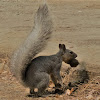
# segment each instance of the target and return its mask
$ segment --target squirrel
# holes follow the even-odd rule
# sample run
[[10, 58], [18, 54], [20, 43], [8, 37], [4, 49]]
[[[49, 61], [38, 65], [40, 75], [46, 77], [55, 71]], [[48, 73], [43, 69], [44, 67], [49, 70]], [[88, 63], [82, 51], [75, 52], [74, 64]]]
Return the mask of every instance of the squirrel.
[[[62, 61], [63, 61], [70, 64], [72, 66], [71, 61], [77, 57], [77, 54], [70, 50], [66, 48], [64, 44], [59, 44], [59, 50], [56, 54], [48, 56], [41, 56], [34, 58], [36, 55], [37, 54], [43, 50], [46, 45], [47, 42], [51, 35], [52, 31], [52, 21], [49, 12], [47, 4], [44, 4], [40, 6], [35, 16], [35, 25], [34, 29], [24, 42], [21, 47], [17, 50], [16, 50], [12, 56], [10, 63], [10, 67], [11, 71], [13, 74], [24, 86], [29, 87], [30, 91], [30, 94], [35, 94], [41, 95], [45, 90], [49, 83], [49, 76], [50, 76], [56, 87], [59, 82], [62, 86], [62, 80], [60, 75], [60, 71], [62, 63]], [[76, 66], [78, 63], [75, 65]]]

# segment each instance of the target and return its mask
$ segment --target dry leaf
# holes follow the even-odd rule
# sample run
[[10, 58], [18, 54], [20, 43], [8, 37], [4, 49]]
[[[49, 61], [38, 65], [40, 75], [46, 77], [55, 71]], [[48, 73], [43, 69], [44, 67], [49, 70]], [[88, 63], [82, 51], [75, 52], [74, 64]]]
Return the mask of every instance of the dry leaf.
[[74, 90], [73, 87], [71, 90], [67, 89], [66, 93], [67, 95], [71, 95]]
[[71, 90], [67, 89], [66, 94], [69, 95], [71, 94]]

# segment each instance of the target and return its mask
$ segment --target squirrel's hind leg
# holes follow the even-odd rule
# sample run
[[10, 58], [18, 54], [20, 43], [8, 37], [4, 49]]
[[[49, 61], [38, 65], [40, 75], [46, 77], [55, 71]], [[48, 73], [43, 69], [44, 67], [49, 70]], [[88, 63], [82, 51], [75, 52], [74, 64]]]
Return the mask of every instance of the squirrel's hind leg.
[[38, 83], [37, 84], [38, 94], [40, 95], [44, 94], [45, 90], [49, 84], [49, 75], [47, 73], [43, 72], [40, 74], [39, 75], [39, 79], [41, 76], [41, 81]]
[[39, 82], [35, 84], [35, 88], [31, 88], [30, 91], [30, 95], [32, 95], [36, 97], [40, 97], [41, 96], [45, 93], [45, 89], [46, 89], [49, 83], [49, 75], [47, 73], [43, 72], [42, 72], [38, 74], [37, 73], [36, 79], [40, 79], [37, 81]]

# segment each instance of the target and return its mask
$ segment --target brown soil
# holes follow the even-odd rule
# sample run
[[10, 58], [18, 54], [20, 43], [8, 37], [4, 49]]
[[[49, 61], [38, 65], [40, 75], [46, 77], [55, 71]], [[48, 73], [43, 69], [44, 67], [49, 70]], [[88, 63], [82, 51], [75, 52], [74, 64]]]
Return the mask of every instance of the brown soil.
[[[51, 12], [54, 25], [54, 29], [52, 37], [45, 50], [38, 55], [50, 55], [56, 53], [58, 50], [58, 45], [59, 43], [63, 43], [67, 46], [66, 47], [72, 50], [78, 54], [78, 58], [76, 58], [80, 61], [85, 61], [87, 70], [91, 73], [89, 82], [79, 86], [78, 90], [75, 92], [70, 96], [66, 95], [68, 94], [56, 95], [51, 97], [41, 98], [35, 98], [38, 99], [43, 99], [47, 100], [51, 99], [51, 100], [55, 99], [64, 100], [100, 100], [100, 60], [100, 9], [100, 1], [98, 0], [48, 0], [49, 7]], [[28, 35], [31, 31], [34, 25], [33, 21], [34, 19], [34, 15], [36, 11], [38, 8], [40, 2], [37, 0], [0, 0], [0, 70], [2, 70], [2, 59], [6, 58], [7, 56], [11, 56], [11, 55], [16, 48], [18, 48]], [[21, 85], [17, 81], [10, 73], [8, 68], [6, 65], [2, 74], [0, 74], [0, 100], [31, 100], [34, 98], [30, 98], [26, 97], [27, 93], [26, 89]]]

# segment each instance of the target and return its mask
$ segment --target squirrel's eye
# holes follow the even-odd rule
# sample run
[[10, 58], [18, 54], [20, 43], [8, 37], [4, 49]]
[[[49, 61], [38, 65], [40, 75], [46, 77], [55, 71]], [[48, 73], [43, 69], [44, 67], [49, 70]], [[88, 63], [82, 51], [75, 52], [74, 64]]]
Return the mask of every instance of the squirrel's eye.
[[70, 54], [73, 54], [72, 50], [71, 52], [70, 50]]

